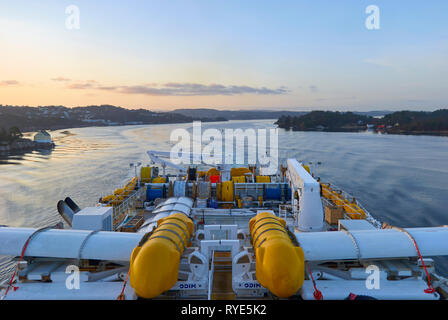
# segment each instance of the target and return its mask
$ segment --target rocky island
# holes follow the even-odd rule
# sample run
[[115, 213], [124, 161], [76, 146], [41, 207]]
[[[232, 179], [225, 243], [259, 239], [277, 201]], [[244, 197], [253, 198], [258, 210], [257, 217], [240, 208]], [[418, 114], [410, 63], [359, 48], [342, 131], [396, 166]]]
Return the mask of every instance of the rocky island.
[[55, 145], [51, 140], [50, 135], [44, 131], [42, 131], [36, 134], [37, 139], [32, 140], [30, 139], [24, 138], [19, 128], [15, 127], [12, 127], [8, 130], [2, 128], [0, 131], [0, 154], [5, 154], [23, 151], [27, 151], [41, 149], [52, 149]]
[[415, 111], [401, 111], [390, 113], [382, 117], [374, 117], [351, 112], [313, 111], [299, 117], [284, 116], [280, 117], [276, 123], [279, 128], [296, 131], [315, 131], [338, 132], [355, 132], [364, 131], [370, 129], [376, 132], [395, 134], [432, 135], [439, 135], [448, 136], [448, 109], [441, 109], [433, 112]]

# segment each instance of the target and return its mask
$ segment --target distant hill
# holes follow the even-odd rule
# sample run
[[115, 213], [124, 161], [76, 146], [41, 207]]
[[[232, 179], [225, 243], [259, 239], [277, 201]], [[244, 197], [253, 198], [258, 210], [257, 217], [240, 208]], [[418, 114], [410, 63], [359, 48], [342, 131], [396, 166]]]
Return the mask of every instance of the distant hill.
[[433, 112], [401, 111], [386, 115], [381, 121], [385, 127], [387, 132], [391, 133], [406, 134], [429, 134], [448, 135], [448, 109], [441, 109]]
[[269, 119], [276, 119], [282, 116], [298, 116], [306, 114], [308, 112], [296, 111], [281, 111], [259, 110], [219, 110], [213, 109], [201, 108], [199, 109], [177, 109], [171, 112], [173, 113], [180, 114], [185, 116], [194, 117], [221, 118], [229, 120], [246, 120]]
[[152, 124], [175, 123], [183, 123], [190, 122], [194, 120], [209, 121], [222, 121], [226, 119], [216, 119], [205, 116], [192, 117], [172, 112], [154, 112], [144, 109], [132, 110], [110, 105], [92, 106], [68, 108], [63, 106], [42, 106], [38, 107], [18, 106], [4, 106], [0, 105], [0, 128], [9, 128], [13, 126], [19, 127], [21, 131], [35, 131], [43, 129], [53, 130], [76, 127], [99, 126], [124, 125]]
[[[268, 119], [277, 119], [282, 116], [298, 117], [306, 114], [310, 111], [292, 111], [282, 110], [278, 111], [270, 110], [219, 110], [207, 108], [200, 108], [198, 109], [177, 109], [171, 112], [191, 117], [195, 117], [224, 118], [228, 120], [245, 120]], [[393, 112], [384, 110], [382, 111], [352, 112], [355, 114], [374, 117], [380, 117]]]
[[[69, 108], [62, 106], [41, 106], [37, 107], [21, 106], [4, 106], [0, 105], [0, 128], [9, 128], [16, 125], [22, 132], [31, 131], [35, 131], [43, 129], [52, 130], [62, 129], [76, 127], [99, 126], [126, 125], [153, 124], [176, 123], [186, 123], [195, 120], [199, 120], [204, 122], [213, 121], [242, 120], [273, 119], [277, 119], [283, 116], [295, 117], [299, 117], [309, 113], [304, 111], [289, 111], [283, 110], [279, 111], [269, 110], [219, 110], [207, 108], [193, 109], [179, 109], [168, 112], [156, 112], [145, 109], [128, 109], [111, 105], [90, 106]], [[369, 112], [358, 112], [355, 114], [376, 116], [385, 114], [389, 111], [373, 111]]]
[[353, 112], [313, 111], [299, 117], [281, 116], [276, 123], [281, 128], [288, 129], [292, 128], [292, 130], [297, 131], [356, 131], [366, 127], [366, 124], [375, 121], [373, 117], [358, 114]]

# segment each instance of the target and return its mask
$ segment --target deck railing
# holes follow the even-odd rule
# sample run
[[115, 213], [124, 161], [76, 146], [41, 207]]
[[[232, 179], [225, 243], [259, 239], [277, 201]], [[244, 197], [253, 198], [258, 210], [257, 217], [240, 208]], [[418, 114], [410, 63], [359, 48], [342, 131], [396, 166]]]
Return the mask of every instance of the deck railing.
[[[355, 199], [355, 204], [365, 212], [366, 218], [364, 218], [378, 228], [381, 228], [381, 222], [374, 218], [366, 208], [353, 196], [347, 192], [332, 183], [331, 182], [330, 186], [333, 190], [339, 192], [341, 196], [342, 197], [346, 199]], [[330, 203], [329, 199], [322, 198], [324, 204], [330, 204], [334, 206], [338, 206], [333, 203]], [[345, 213], [345, 218], [347, 219], [351, 219], [349, 215]]]
[[135, 215], [136, 205], [138, 199], [141, 199], [145, 192], [146, 186], [140, 186], [139, 189], [133, 191], [124, 199], [120, 205], [113, 207], [113, 213], [114, 229], [116, 229], [124, 220], [128, 215]]

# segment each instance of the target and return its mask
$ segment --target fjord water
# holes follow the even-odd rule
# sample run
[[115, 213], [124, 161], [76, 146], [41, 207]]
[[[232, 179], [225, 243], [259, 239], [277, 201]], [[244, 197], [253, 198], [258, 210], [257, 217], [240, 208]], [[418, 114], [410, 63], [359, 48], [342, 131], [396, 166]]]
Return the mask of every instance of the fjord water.
[[[314, 170], [324, 181], [334, 183], [356, 197], [376, 219], [401, 227], [428, 227], [448, 224], [448, 137], [425, 136], [382, 135], [367, 132], [357, 133], [295, 132], [279, 129], [279, 158], [296, 158], [305, 162], [313, 162]], [[0, 156], [0, 224], [15, 227], [42, 227], [62, 221], [55, 206], [59, 200], [69, 196], [81, 207], [96, 205], [98, 198], [111, 192], [135, 173], [129, 164], [139, 162], [150, 163], [145, 150], [162, 150], [169, 151], [176, 142], [170, 142], [170, 133], [177, 128], [191, 128], [191, 124], [78, 128], [51, 132], [57, 147], [51, 151], [35, 151], [13, 156]], [[274, 127], [273, 120], [257, 121], [234, 121], [202, 124], [203, 129], [210, 128], [251, 128], [258, 129]], [[0, 281], [5, 279], [14, 266], [9, 258], [0, 257]], [[437, 260], [439, 272], [448, 276], [448, 261], [444, 258]]]

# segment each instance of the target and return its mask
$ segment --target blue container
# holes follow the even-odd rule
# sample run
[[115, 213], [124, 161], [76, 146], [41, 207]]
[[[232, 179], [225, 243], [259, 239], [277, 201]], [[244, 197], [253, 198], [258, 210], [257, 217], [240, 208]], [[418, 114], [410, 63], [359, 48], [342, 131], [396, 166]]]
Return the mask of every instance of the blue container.
[[281, 200], [281, 185], [274, 187], [267, 187], [265, 191], [265, 199], [268, 200]]
[[162, 188], [158, 189], [154, 189], [148, 188], [146, 192], [146, 200], [147, 202], [152, 201], [158, 198], [163, 198], [163, 190]]
[[213, 208], [217, 209], [218, 207], [218, 205], [217, 200], [213, 199], [210, 199], [209, 202], [209, 207], [212, 208]]

